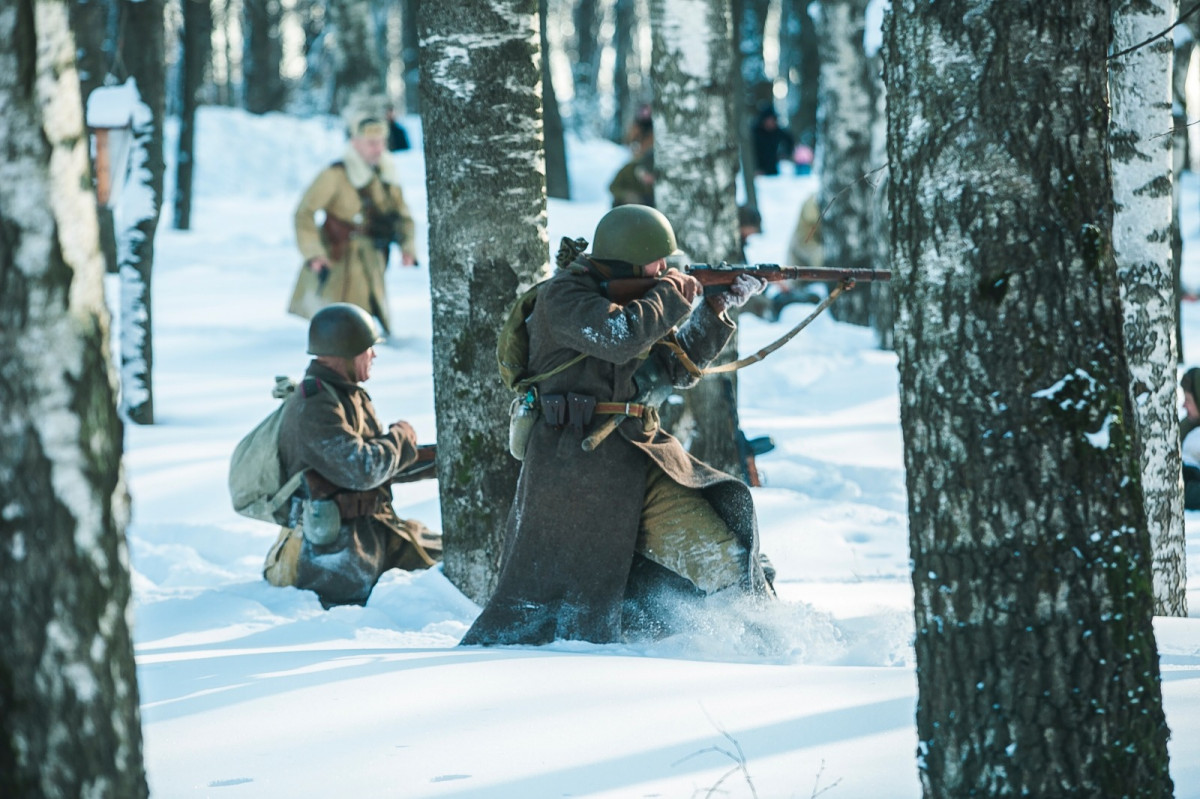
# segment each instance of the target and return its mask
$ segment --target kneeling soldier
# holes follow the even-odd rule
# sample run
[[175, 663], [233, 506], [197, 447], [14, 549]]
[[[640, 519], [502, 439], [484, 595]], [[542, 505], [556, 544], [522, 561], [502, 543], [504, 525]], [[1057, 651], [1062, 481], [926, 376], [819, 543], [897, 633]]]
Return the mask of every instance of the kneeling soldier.
[[[774, 595], [759, 556], [755, 513], [749, 489], [739, 480], [696, 459], [658, 425], [655, 401], [637, 387], [645, 374], [667, 386], [690, 387], [697, 382], [696, 372], [719, 354], [736, 327], [726, 312], [762, 290], [764, 283], [748, 275], [692, 308], [702, 289], [696, 278], [667, 268], [666, 258], [677, 252], [674, 231], [665, 216], [648, 206], [625, 205], [608, 212], [597, 225], [591, 254], [581, 254], [542, 286], [528, 321], [530, 374], [540, 375], [534, 388], [542, 415], [529, 436], [506, 533], [501, 574], [496, 591], [461, 643], [466, 644], [542, 644], [558, 638], [604, 642], [619, 641], [633, 626], [657, 635], [664, 595], [698, 598], [730, 590], [763, 597]], [[627, 278], [654, 278], [644, 296], [621, 305], [608, 297], [609, 284]]]
[[304, 481], [292, 500], [289, 522], [267, 556], [263, 576], [273, 585], [294, 586], [316, 592], [324, 608], [342, 604], [365, 604], [380, 575], [392, 568], [411, 570], [429, 568], [441, 557], [441, 538], [419, 522], [399, 518], [392, 506], [390, 481], [417, 460], [416, 436], [410, 424], [401, 420], [385, 428], [378, 418], [367, 393], [360, 385], [369, 378], [379, 336], [374, 320], [359, 306], [338, 302], [319, 311], [310, 322], [308, 352], [315, 356], [293, 398], [285, 405], [280, 432], [280, 459], [286, 475], [306, 470]]

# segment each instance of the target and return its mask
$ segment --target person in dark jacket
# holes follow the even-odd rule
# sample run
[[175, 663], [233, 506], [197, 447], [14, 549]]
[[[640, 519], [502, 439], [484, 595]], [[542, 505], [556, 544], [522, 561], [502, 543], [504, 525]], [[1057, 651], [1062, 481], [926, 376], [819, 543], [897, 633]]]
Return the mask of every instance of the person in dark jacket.
[[[745, 483], [692, 457], [657, 421], [657, 404], [645, 386], [688, 387], [698, 380], [695, 370], [717, 357], [736, 327], [726, 312], [762, 289], [765, 283], [748, 275], [692, 308], [702, 289], [694, 277], [666, 268], [666, 258], [676, 252], [675, 234], [665, 216], [646, 206], [626, 205], [609, 211], [598, 223], [593, 249], [561, 268], [539, 291], [529, 322], [529, 374], [542, 376], [534, 390], [542, 416], [529, 438], [508, 523], [498, 588], [461, 642], [466, 645], [543, 644], [559, 638], [614, 643], [631, 631], [661, 634], [663, 602], [723, 594], [773, 596], [760, 559], [753, 501]], [[609, 282], [634, 277], [655, 279], [644, 295], [621, 306], [605, 293]]]
[[365, 604], [381, 574], [392, 568], [408, 570], [429, 568], [441, 557], [441, 538], [418, 521], [399, 518], [391, 503], [391, 481], [418, 460], [416, 436], [411, 425], [401, 420], [386, 427], [379, 421], [368, 394], [361, 386], [370, 376], [379, 334], [371, 315], [351, 303], [333, 303], [315, 314], [310, 323], [308, 353], [315, 355], [295, 393], [285, 401], [280, 431], [280, 461], [285, 475], [305, 471], [305, 480], [292, 499], [288, 526], [282, 529], [264, 564], [264, 577], [275, 586], [293, 586], [315, 592], [324, 607], [347, 604]]
[[774, 176], [779, 174], [779, 163], [780, 159], [791, 160], [795, 144], [794, 139], [788, 131], [780, 127], [777, 114], [773, 106], [769, 104], [762, 107], [751, 130], [755, 160], [756, 173], [760, 175]]
[[1185, 417], [1180, 421], [1181, 454], [1184, 485], [1184, 505], [1187, 510], [1200, 510], [1200, 407], [1197, 403], [1200, 398], [1200, 368], [1193, 367], [1184, 372], [1180, 382], [1184, 398]]

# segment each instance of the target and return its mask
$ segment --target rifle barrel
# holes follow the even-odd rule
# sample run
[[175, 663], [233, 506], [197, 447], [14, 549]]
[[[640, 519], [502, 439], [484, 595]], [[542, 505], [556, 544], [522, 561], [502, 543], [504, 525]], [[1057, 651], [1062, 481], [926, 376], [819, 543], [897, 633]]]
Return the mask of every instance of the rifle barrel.
[[838, 282], [848, 279], [852, 279], [858, 282], [873, 282], [890, 281], [891, 271], [862, 268], [809, 267], [772, 264], [731, 264], [723, 262], [716, 265], [698, 263], [687, 266], [684, 270], [705, 284], [731, 282], [738, 274], [745, 273], [770, 281], [787, 280], [791, 279], [824, 282]]

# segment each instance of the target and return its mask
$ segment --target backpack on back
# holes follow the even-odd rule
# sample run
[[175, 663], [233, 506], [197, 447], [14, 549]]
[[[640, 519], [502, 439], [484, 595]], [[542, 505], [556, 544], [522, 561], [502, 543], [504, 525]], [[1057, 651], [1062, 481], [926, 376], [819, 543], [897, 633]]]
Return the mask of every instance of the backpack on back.
[[[244, 437], [237, 445], [231, 457], [228, 482], [233, 509], [241, 515], [269, 523], [286, 526], [288, 521], [288, 500], [303, 480], [304, 470], [290, 476], [285, 473], [279, 457], [279, 441], [283, 410], [295, 392], [296, 384], [291, 378], [278, 376], [272, 395], [283, 401]], [[333, 388], [321, 381], [314, 381], [333, 393]]]

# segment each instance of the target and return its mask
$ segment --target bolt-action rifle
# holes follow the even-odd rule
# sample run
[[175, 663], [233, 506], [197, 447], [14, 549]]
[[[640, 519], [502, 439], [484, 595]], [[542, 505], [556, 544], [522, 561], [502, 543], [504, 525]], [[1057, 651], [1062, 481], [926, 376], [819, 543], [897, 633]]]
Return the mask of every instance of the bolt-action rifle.
[[[697, 279], [703, 285], [705, 295], [724, 292], [739, 275], [747, 274], [769, 282], [797, 280], [838, 283], [877, 282], [890, 280], [891, 271], [874, 269], [786, 266], [775, 264], [731, 264], [723, 262], [715, 265], [700, 263], [682, 267], [680, 271]], [[622, 305], [640, 298], [658, 282], [657, 278], [644, 277], [612, 279], [602, 284], [610, 300]]]
[[436, 464], [436, 444], [417, 445], [417, 459], [414, 463], [407, 467], [391, 479], [390, 483], [398, 483], [413, 482], [426, 479], [433, 479], [437, 477]]

